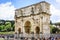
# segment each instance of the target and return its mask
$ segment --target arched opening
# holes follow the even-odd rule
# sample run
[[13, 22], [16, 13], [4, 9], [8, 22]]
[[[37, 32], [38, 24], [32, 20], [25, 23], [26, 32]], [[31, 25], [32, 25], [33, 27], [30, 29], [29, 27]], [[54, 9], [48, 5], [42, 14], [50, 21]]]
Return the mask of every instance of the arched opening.
[[30, 32], [31, 25], [30, 21], [26, 21], [25, 24], [24, 29], [25, 27], [25, 32], [29, 34]]
[[21, 32], [21, 28], [19, 28], [18, 31], [19, 35]]
[[36, 34], [39, 34], [40, 33], [40, 29], [41, 28], [37, 27], [34, 29], [36, 30]]

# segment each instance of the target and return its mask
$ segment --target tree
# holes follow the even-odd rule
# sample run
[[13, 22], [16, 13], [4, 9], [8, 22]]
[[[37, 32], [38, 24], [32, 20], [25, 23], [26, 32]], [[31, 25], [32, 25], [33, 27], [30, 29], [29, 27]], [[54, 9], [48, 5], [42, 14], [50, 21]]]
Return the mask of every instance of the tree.
[[50, 21], [50, 25], [52, 25], [53, 24], [51, 20]]
[[59, 31], [60, 30], [52, 25], [50, 27], [50, 33], [56, 33], [57, 32], [58, 34]]
[[13, 27], [12, 31], [16, 30], [15, 29], [15, 24], [13, 24], [13, 25], [12, 29]]
[[6, 25], [0, 25], [0, 31], [3, 31], [5, 26]]
[[50, 33], [52, 33], [52, 30], [54, 26], [52, 25], [50, 25]]
[[58, 28], [54, 27], [53, 26], [52, 33], [54, 33], [58, 32]]
[[13, 21], [11, 21], [11, 27], [12, 29], [10, 30], [14, 31], [15, 25], [14, 26], [15, 22]]
[[5, 25], [5, 30], [7, 31], [11, 31], [11, 23], [10, 22], [6, 22]]
[[0, 20], [0, 31], [5, 31], [3, 32], [10, 31], [14, 31], [15, 25], [14, 26], [15, 22], [14, 20]]

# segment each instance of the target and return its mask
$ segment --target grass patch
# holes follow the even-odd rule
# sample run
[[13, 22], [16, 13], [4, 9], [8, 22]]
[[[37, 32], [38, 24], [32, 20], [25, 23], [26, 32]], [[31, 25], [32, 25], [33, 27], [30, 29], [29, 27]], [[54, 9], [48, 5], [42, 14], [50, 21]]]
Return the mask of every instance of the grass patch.
[[5, 40], [2, 38], [0, 38], [0, 40]]
[[14, 34], [14, 31], [10, 31], [12, 32], [0, 32], [0, 34]]

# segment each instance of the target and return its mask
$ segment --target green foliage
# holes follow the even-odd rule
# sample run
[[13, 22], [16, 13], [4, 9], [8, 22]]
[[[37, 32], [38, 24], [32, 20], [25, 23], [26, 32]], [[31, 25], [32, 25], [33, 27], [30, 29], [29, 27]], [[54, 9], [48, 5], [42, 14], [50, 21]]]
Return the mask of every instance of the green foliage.
[[[15, 22], [14, 21], [10, 21], [8, 20], [3, 22], [5, 23], [3, 24], [1, 24], [0, 27], [0, 32], [3, 32], [14, 31], [14, 29], [15, 25], [14, 27]], [[1, 22], [1, 21], [0, 20], [0, 22]]]
[[50, 25], [50, 33], [59, 33], [60, 30], [52, 25]]
[[4, 31], [3, 30], [5, 26], [6, 25], [0, 25], [0, 31]]
[[50, 33], [52, 33], [53, 26], [51, 24], [50, 27]]
[[14, 31], [9, 31], [11, 32], [0, 32], [0, 34], [14, 34]]
[[7, 31], [11, 31], [11, 23], [10, 22], [6, 22], [5, 27], [6, 32]]

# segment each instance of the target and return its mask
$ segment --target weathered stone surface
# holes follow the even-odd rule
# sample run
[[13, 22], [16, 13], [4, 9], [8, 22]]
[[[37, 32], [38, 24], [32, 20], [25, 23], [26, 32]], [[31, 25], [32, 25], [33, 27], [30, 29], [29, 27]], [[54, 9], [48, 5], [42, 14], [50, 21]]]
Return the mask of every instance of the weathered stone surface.
[[[37, 32], [41, 33], [46, 34], [44, 33], [50, 34], [50, 26], [49, 28], [50, 20], [50, 4], [44, 1], [42, 1], [42, 2], [28, 6], [23, 8], [17, 9], [15, 11], [15, 32], [19, 33], [18, 29], [21, 28], [21, 32], [26, 33], [26, 31], [27, 29], [27, 32], [31, 33], [32, 32], [36, 33], [37, 30], [39, 30], [35, 28], [38, 27], [39, 27], [40, 31]], [[25, 28], [26, 26], [26, 29]], [[30, 30], [30, 31], [29, 32], [29, 30]]]

